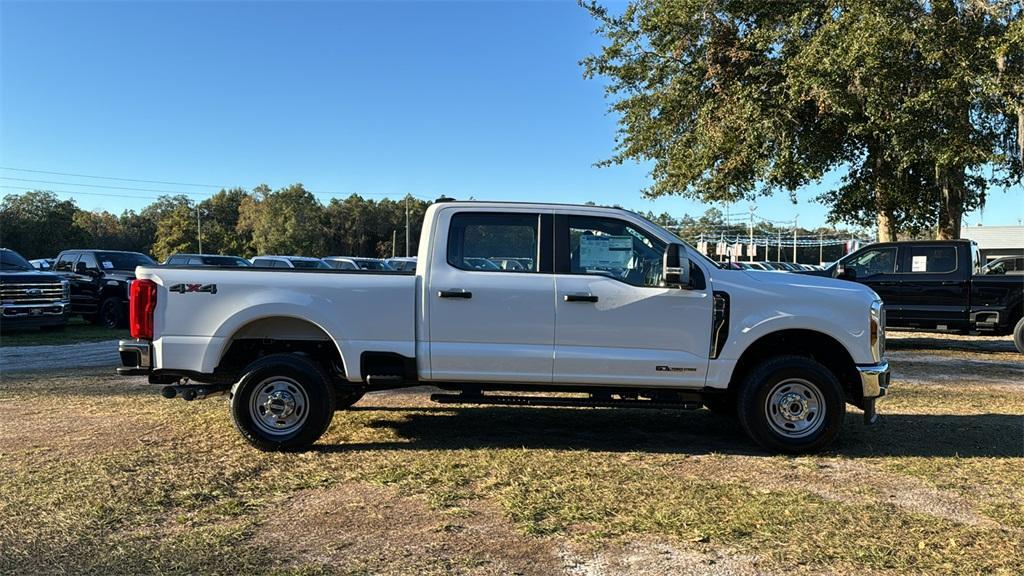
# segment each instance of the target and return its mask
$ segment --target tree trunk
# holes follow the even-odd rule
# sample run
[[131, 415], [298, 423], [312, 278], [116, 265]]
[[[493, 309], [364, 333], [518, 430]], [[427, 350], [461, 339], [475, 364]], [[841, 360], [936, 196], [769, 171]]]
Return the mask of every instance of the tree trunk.
[[878, 242], [891, 242], [896, 240], [897, 230], [894, 212], [888, 201], [888, 195], [886, 191], [886, 180], [884, 176], [887, 172], [882, 155], [878, 151], [876, 146], [869, 145], [868, 150], [869, 157], [868, 162], [874, 165], [874, 175], [875, 201]]
[[878, 238], [878, 242], [891, 242], [896, 240], [896, 230], [895, 219], [890, 208], [879, 207], [877, 214]]
[[939, 174], [939, 184], [941, 188], [941, 193], [936, 238], [940, 240], [948, 240], [960, 238], [962, 218], [965, 198], [964, 199], [965, 170], [961, 165], [947, 169], [941, 170]]

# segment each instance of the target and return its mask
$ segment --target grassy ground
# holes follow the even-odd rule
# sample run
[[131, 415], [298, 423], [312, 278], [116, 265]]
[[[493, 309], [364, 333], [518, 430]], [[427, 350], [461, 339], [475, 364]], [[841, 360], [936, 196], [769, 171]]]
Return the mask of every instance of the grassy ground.
[[947, 358], [901, 381], [898, 358], [917, 354], [911, 340], [894, 351], [897, 380], [880, 425], [864, 428], [851, 412], [840, 443], [828, 454], [796, 458], [769, 456], [757, 451], [732, 422], [700, 412], [505, 408], [450, 408], [431, 405], [422, 392], [369, 395], [352, 410], [338, 413], [326, 437], [310, 453], [264, 454], [250, 449], [234, 432], [223, 401], [165, 401], [139, 379], [124, 380], [99, 372], [4, 378], [0, 396], [0, 573], [47, 573], [518, 574], [1005, 574], [1024, 574], [1024, 394], [1018, 357], [997, 352], [998, 362], [1018, 369], [1016, 381], [942, 379]]
[[113, 330], [100, 326], [96, 326], [86, 322], [76, 315], [69, 320], [67, 326], [61, 331], [45, 331], [38, 328], [15, 330], [3, 330], [0, 334], [0, 346], [56, 345], [129, 338], [129, 333], [127, 329], [119, 329]]

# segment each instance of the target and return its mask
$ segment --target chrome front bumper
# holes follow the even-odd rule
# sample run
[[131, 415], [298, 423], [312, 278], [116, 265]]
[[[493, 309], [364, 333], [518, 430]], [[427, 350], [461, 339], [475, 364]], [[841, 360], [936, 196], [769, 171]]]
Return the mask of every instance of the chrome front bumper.
[[145, 375], [150, 373], [152, 369], [152, 346], [150, 342], [139, 340], [120, 340], [118, 350], [122, 366], [117, 368], [118, 375]]
[[865, 423], [872, 424], [878, 419], [875, 405], [877, 399], [886, 395], [890, 382], [890, 372], [888, 362], [884, 359], [876, 364], [856, 366], [861, 380], [864, 416]]
[[865, 398], [877, 398], [885, 395], [889, 386], [890, 378], [890, 372], [888, 362], [884, 359], [877, 364], [867, 365], [859, 365], [856, 367], [860, 376], [862, 388], [862, 396]]

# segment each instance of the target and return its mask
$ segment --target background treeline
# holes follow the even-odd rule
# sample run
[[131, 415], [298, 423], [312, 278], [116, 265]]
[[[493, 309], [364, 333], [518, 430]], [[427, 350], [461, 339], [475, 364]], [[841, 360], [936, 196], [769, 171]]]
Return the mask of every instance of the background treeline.
[[[406, 205], [409, 212], [409, 254], [416, 255], [425, 210], [432, 203], [416, 198], [372, 200], [356, 195], [323, 203], [299, 183], [276, 191], [262, 184], [249, 192], [241, 188], [226, 189], [198, 202], [184, 195], [162, 196], [138, 212], [129, 209], [118, 215], [105, 211], [81, 210], [73, 199], [63, 200], [52, 192], [35, 191], [5, 196], [0, 203], [0, 244], [31, 258], [53, 257], [63, 249], [84, 248], [138, 251], [162, 261], [172, 253], [199, 251], [197, 213], [201, 222], [202, 252], [210, 254], [231, 254], [251, 257], [260, 254], [290, 254], [314, 256], [341, 255], [385, 257], [405, 255]], [[720, 210], [711, 207], [700, 217], [647, 213], [643, 215], [694, 243], [697, 239], [746, 238], [749, 225], [726, 217]], [[780, 236], [787, 243], [793, 235], [792, 225], [755, 221], [754, 236]], [[864, 234], [830, 228], [797, 230], [802, 237], [822, 235], [826, 238], [856, 238]]]
[[[415, 256], [424, 212], [430, 203], [416, 198], [372, 200], [355, 195], [322, 203], [299, 183], [276, 191], [262, 184], [250, 192], [240, 188], [226, 189], [198, 202], [184, 195], [162, 196], [140, 211], [127, 210], [118, 215], [105, 211], [90, 211], [79, 209], [74, 200], [62, 200], [51, 192], [33, 191], [4, 197], [0, 205], [0, 243], [30, 258], [52, 257], [64, 249], [85, 247], [146, 253], [161, 261], [174, 252], [199, 252], [197, 213], [201, 222], [202, 252], [212, 254], [232, 254], [250, 257], [258, 254], [345, 255], [391, 257], [404, 255], [406, 210], [408, 204], [410, 229], [409, 252]], [[393, 237], [397, 246], [392, 248]]]

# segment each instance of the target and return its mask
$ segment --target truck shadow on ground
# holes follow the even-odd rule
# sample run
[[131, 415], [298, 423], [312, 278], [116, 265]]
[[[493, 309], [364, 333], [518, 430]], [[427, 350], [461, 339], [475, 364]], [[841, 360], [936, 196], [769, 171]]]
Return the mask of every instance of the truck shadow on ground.
[[[371, 419], [366, 426], [391, 430], [399, 439], [393, 442], [318, 444], [313, 449], [328, 452], [343, 452], [365, 450], [427, 450], [519, 448], [651, 453], [765, 455], [744, 433], [735, 420], [716, 416], [706, 411], [680, 412], [656, 410], [590, 410], [547, 408], [405, 408], [363, 406], [354, 411], [388, 415]], [[826, 454], [854, 457], [907, 456], [1024, 457], [1024, 416], [999, 414], [947, 415], [888, 414], [873, 426], [863, 426], [860, 412], [847, 415], [840, 439]], [[335, 417], [344, 418], [344, 411]]]
[[992, 337], [981, 339], [962, 339], [942, 338], [927, 336], [905, 336], [901, 335], [897, 337], [886, 338], [886, 348], [891, 351], [905, 351], [938, 352], [943, 350], [984, 354], [1011, 353], [1017, 353], [1014, 343], [1009, 337]]

